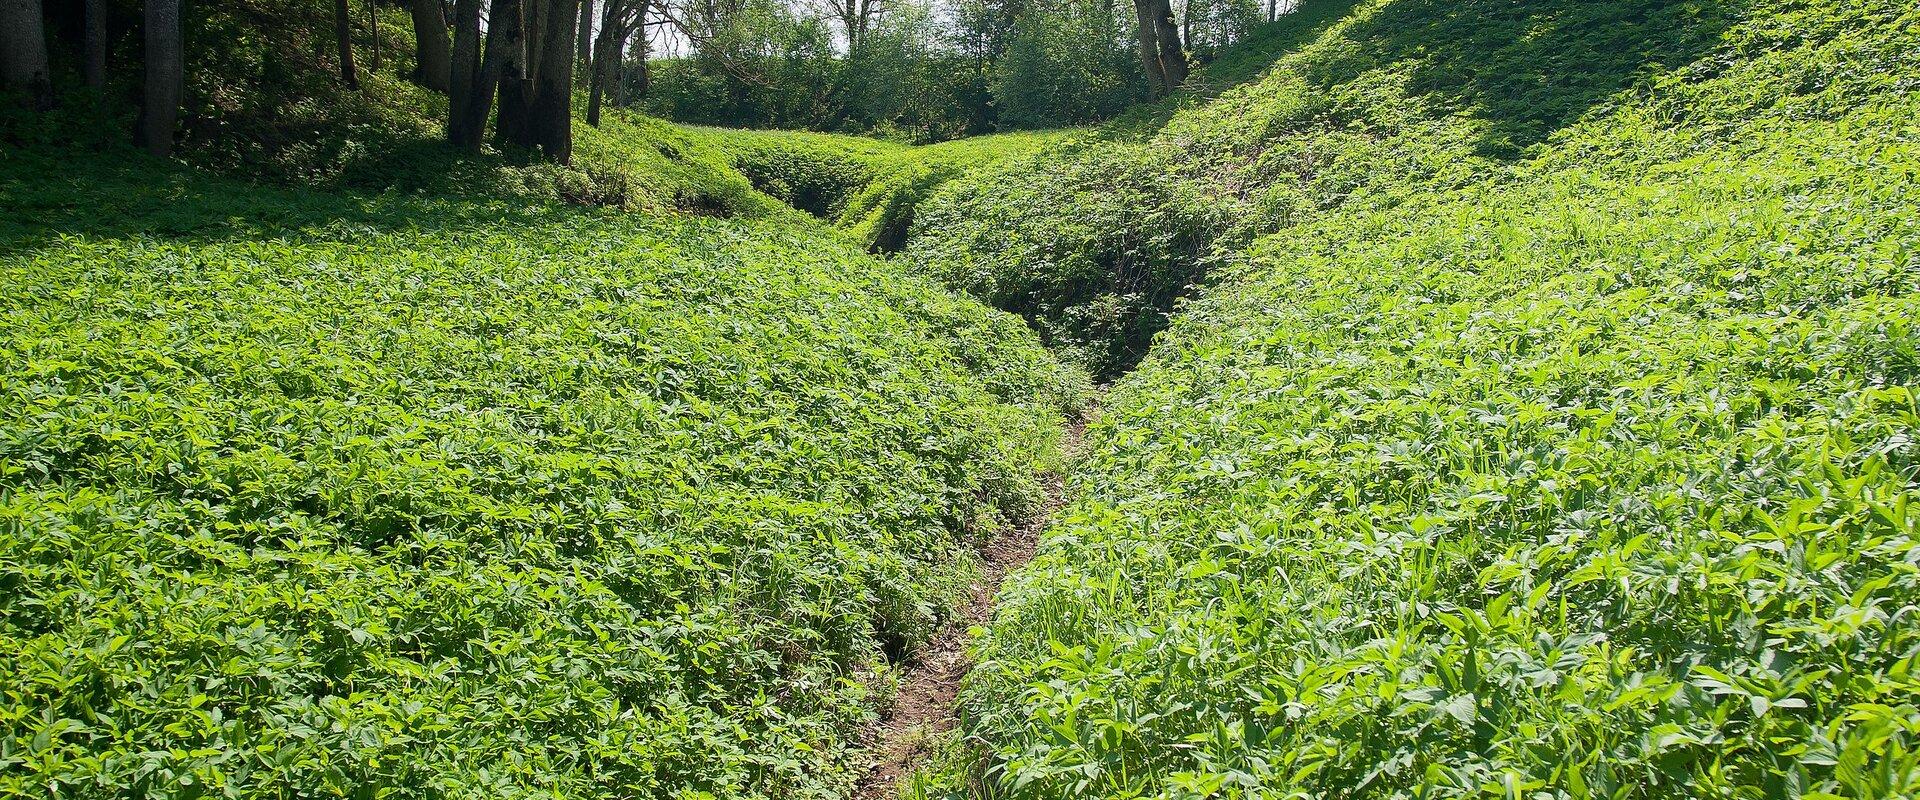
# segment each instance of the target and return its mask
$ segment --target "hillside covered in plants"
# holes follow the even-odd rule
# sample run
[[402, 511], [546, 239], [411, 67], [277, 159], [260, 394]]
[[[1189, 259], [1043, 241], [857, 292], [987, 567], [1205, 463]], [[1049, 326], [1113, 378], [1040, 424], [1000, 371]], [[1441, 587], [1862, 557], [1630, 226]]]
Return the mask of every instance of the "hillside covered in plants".
[[[1068, 271], [1123, 250], [1140, 225], [1079, 223], [1107, 214], [1187, 219], [1215, 245], [1211, 282], [1108, 395], [1067, 509], [1003, 598], [966, 696], [970, 740], [985, 743], [987, 793], [1007, 797], [1904, 797], [1920, 791], [1915, 659], [1920, 653], [1916, 382], [1920, 377], [1920, 149], [1919, 19], [1907, 4], [1498, 3], [1394, 1], [1362, 4], [1250, 86], [1173, 117], [1152, 136], [1095, 142], [999, 169], [947, 199], [914, 250], [933, 263], [971, 264], [989, 279], [1085, 289]], [[1655, 52], [1617, 91], [1595, 92], [1603, 76], [1559, 72]], [[1168, 186], [1157, 205], [1079, 188], [1100, 179]], [[1518, 92], [1520, 58], [1549, 81]], [[1136, 172], [1132, 153], [1165, 154]]]
[[1920, 790], [1920, 12], [1895, 0], [1390, 0], [699, 4], [682, 0], [313, 0], [22, 2], [0, 12], [0, 754], [0, 798], [1167, 798], [1900, 798]]

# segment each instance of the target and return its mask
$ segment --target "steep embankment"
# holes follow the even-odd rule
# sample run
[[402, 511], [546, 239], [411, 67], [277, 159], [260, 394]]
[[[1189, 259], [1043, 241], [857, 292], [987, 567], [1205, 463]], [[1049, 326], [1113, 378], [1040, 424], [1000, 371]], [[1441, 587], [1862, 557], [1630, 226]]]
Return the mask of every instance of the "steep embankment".
[[1019, 321], [897, 273], [832, 236], [773, 214], [754, 221], [644, 216], [543, 204], [536, 193], [489, 197], [363, 196], [266, 189], [148, 162], [130, 154], [12, 152], [0, 189], [0, 499], [0, 795], [47, 796], [831, 797], [852, 789], [852, 746], [903, 654], [934, 633], [973, 573], [972, 544], [1041, 500], [1036, 471], [1055, 468], [1061, 415], [1081, 403], [1086, 380], [1053, 362]]
[[[1060, 285], [1111, 250], [1153, 213], [1099, 200], [1105, 182], [1138, 174], [1112, 158], [1188, 141], [1195, 160], [1165, 179], [1167, 210], [1239, 203], [1215, 231], [1277, 230], [1228, 263], [1107, 399], [1068, 507], [1031, 566], [1011, 579], [964, 697], [969, 740], [985, 743], [983, 780], [1002, 797], [1902, 797], [1920, 793], [1920, 712], [1914, 660], [1920, 649], [1920, 326], [1920, 19], [1908, 3], [1498, 3], [1383, 0], [1362, 5], [1255, 84], [1174, 119], [1145, 142], [1078, 143], [1044, 174], [986, 180], [935, 199], [918, 253], [932, 263], [988, 265]], [[1122, 216], [1073, 227], [1102, 208]], [[996, 224], [1003, 244], [978, 245]]]

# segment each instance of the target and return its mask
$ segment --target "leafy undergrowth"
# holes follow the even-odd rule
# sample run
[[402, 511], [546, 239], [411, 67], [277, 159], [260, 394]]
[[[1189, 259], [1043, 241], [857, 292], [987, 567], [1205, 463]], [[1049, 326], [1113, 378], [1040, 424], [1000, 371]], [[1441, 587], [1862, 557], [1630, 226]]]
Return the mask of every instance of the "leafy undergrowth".
[[[1904, 2], [1658, 5], [1636, 25], [1668, 15], [1728, 22], [1693, 59], [1598, 106], [1506, 170], [1461, 146], [1505, 150], [1573, 109], [1541, 103], [1507, 119], [1490, 116], [1528, 76], [1458, 71], [1488, 82], [1451, 118], [1411, 117], [1319, 127], [1351, 98], [1303, 91], [1227, 101], [1316, 103], [1311, 134], [1290, 128], [1247, 141], [1301, 170], [1266, 194], [1303, 213], [1240, 257], [1108, 396], [1070, 505], [1031, 566], [1011, 580], [965, 696], [968, 737], [989, 745], [979, 777], [992, 797], [1910, 797], [1920, 793], [1920, 435], [1920, 126], [1920, 17]], [[1374, 2], [1331, 36], [1353, 39], [1360, 25], [1456, 25], [1486, 3]], [[1269, 87], [1325, 85], [1313, 75], [1356, 71], [1352, 51], [1315, 45], [1316, 60], [1288, 62]], [[1466, 87], [1392, 67], [1356, 73], [1407, 98]], [[1553, 47], [1536, 69], [1561, 76], [1585, 50]], [[1340, 196], [1362, 167], [1406, 180], [1368, 178], [1368, 196]], [[1544, 48], [1568, 18], [1545, 17], [1531, 30]], [[1468, 56], [1435, 44], [1433, 68]], [[1206, 137], [1177, 118], [1164, 135]], [[1226, 124], [1267, 124], [1223, 111]]]
[[[1089, 135], [954, 181], [923, 204], [906, 257], [924, 272], [1030, 319], [1050, 343], [1107, 378], [1136, 365], [1174, 308], [1214, 267], [1261, 235], [1343, 209], [1389, 206], [1411, 195], [1464, 186], [1503, 174], [1547, 136], [1659, 71], [1695, 62], [1741, 12], [1738, 3], [1658, 0], [1373, 0], [1358, 4], [1330, 0], [1276, 22], [1217, 62], [1220, 78], [1197, 77], [1197, 91], [1136, 111]], [[1220, 85], [1236, 83], [1260, 60], [1273, 64], [1261, 79], [1220, 92]]]
[[905, 246], [918, 206], [947, 182], [998, 162], [1030, 153], [1067, 135], [1065, 131], [1004, 133], [913, 147], [865, 137], [806, 132], [710, 129], [694, 129], [714, 137], [715, 144], [730, 154], [732, 163], [759, 189], [789, 205], [830, 221], [872, 252], [894, 253]]
[[272, 190], [160, 165], [132, 154], [12, 151], [0, 176], [0, 455], [0, 796], [277, 797], [835, 797], [849, 786], [848, 742], [893, 674], [887, 663], [926, 636], [970, 572], [969, 542], [1039, 500], [1035, 468], [1054, 468], [1060, 413], [1081, 403], [1086, 379], [1057, 365], [1020, 321], [898, 273], [828, 234], [786, 222], [622, 214], [531, 202]]

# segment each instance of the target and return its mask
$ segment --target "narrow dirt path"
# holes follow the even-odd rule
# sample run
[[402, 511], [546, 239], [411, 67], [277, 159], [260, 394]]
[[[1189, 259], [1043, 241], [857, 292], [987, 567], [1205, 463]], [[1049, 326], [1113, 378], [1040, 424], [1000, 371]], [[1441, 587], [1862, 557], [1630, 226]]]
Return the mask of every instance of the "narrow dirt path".
[[[993, 613], [995, 595], [1007, 574], [1033, 558], [1039, 536], [1065, 502], [1063, 478], [1055, 473], [1044, 477], [1046, 497], [1043, 508], [1024, 524], [1004, 529], [981, 549], [982, 574], [943, 629], [914, 655], [894, 702], [887, 714], [863, 737], [875, 760], [851, 796], [856, 800], [895, 800], [905, 777], [928, 759], [944, 734], [958, 726], [956, 703], [959, 685], [971, 666], [968, 651], [970, 627], [987, 624]], [[1063, 447], [1068, 460], [1078, 456], [1085, 424], [1083, 420], [1070, 421]]]

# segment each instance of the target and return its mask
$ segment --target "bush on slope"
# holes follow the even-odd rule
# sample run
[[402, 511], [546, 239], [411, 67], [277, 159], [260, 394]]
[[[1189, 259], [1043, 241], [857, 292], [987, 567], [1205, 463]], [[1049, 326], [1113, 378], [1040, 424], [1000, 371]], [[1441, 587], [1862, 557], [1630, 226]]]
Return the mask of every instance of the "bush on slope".
[[1407, 190], [1379, 207], [1335, 210], [1264, 240], [1167, 334], [1146, 363], [1112, 392], [1077, 479], [1079, 497], [1005, 594], [966, 696], [969, 735], [989, 744], [988, 794], [1009, 797], [1908, 797], [1920, 792], [1920, 406], [1920, 181], [1916, 13], [1901, 2], [1786, 3], [1755, 10], [1704, 59], [1611, 104], [1501, 180], [1454, 191]]
[[0, 669], [0, 797], [830, 797], [845, 789], [847, 735], [866, 718], [888, 657], [927, 634], [947, 594], [964, 588], [966, 540], [1036, 497], [1032, 469], [1051, 463], [1056, 414], [1084, 389], [1039, 349], [1021, 323], [894, 273], [828, 237], [779, 223], [615, 216], [546, 207], [266, 191], [160, 167], [98, 167], [86, 157], [13, 154], [0, 187], [7, 208], [33, 209], [50, 231], [9, 215], [0, 254]]

